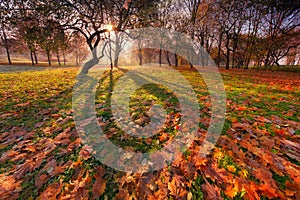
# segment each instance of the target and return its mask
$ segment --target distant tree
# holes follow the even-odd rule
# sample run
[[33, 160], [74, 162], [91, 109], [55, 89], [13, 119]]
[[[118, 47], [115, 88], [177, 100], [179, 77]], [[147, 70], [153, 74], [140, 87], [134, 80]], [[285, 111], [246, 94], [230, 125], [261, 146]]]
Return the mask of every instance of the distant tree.
[[53, 52], [57, 53], [59, 65], [60, 63], [59, 57], [58, 53], [60, 45], [63, 43], [64, 39], [64, 32], [59, 23], [56, 21], [50, 19], [46, 19], [41, 26], [40, 32], [38, 35], [38, 42], [41, 47], [46, 53], [48, 61], [49, 66], [51, 66], [51, 52]]
[[28, 16], [29, 17], [24, 17], [21, 19], [17, 20], [18, 33], [19, 37], [23, 39], [23, 40], [30, 52], [30, 54], [32, 65], [38, 64], [37, 49], [38, 49], [39, 39], [39, 35], [41, 32], [41, 28], [38, 23], [38, 21], [36, 18], [32, 18]]
[[7, 56], [8, 64], [11, 65], [12, 63], [10, 54], [11, 42], [10, 42], [13, 38], [11, 22], [12, 10], [12, 6], [11, 2], [7, 1], [1, 1], [0, 6], [0, 33], [1, 43], [4, 48], [5, 48]]
[[70, 37], [68, 44], [68, 48], [67, 49], [68, 53], [73, 54], [75, 58], [75, 62], [77, 66], [80, 65], [83, 60], [87, 58], [86, 57], [88, 54], [88, 48], [85, 41], [84, 37], [78, 32], [73, 32], [71, 36]]

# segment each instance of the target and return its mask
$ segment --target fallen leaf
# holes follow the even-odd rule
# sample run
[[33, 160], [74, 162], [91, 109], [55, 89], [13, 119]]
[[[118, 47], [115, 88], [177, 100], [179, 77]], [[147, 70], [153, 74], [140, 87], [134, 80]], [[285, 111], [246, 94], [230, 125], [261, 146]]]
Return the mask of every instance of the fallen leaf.
[[45, 191], [41, 193], [40, 198], [42, 200], [53, 200], [57, 199], [57, 197], [61, 192], [62, 188], [62, 184], [60, 183], [55, 183], [51, 184], [47, 187]]
[[201, 186], [201, 187], [203, 191], [205, 194], [205, 199], [210, 200], [214, 200], [221, 199], [220, 192], [218, 189], [208, 182], [206, 178], [204, 177], [205, 182], [206, 183]]
[[239, 107], [237, 107], [238, 112], [239, 111], [243, 111], [247, 110], [247, 107], [243, 106]]
[[32, 171], [34, 166], [31, 160], [26, 160], [24, 164], [18, 166], [15, 173], [13, 174], [14, 178], [19, 179], [21, 179], [27, 172], [31, 172]]
[[106, 181], [107, 180], [103, 179], [104, 173], [105, 172], [104, 168], [100, 167], [97, 167], [96, 170], [96, 174], [95, 172], [94, 178], [96, 179], [92, 189], [92, 192], [95, 199], [100, 197], [100, 196], [105, 193], [104, 192], [106, 188]]

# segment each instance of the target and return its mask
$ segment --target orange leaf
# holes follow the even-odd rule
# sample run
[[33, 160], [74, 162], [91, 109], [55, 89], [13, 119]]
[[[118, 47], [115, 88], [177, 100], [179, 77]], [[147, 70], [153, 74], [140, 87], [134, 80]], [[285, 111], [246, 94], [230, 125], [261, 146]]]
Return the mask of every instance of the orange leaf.
[[279, 135], [284, 135], [285, 133], [284, 129], [278, 129], [274, 131]]
[[172, 181], [168, 183], [168, 188], [170, 191], [170, 195], [175, 196], [177, 198], [184, 196], [188, 193], [187, 192], [185, 189], [184, 184], [181, 179], [181, 176], [175, 175], [172, 180]]
[[236, 196], [240, 190], [241, 188], [239, 183], [238, 180], [234, 179], [232, 183], [234, 184], [230, 184], [226, 189], [225, 194], [230, 197], [232, 198]]
[[237, 110], [240, 111], [245, 111], [247, 108], [244, 106], [240, 106], [242, 107], [238, 107]]
[[199, 158], [198, 156], [194, 156], [196, 157], [195, 162], [195, 167], [198, 167], [202, 165], [203, 166], [205, 166], [207, 162], [207, 159], [205, 158]]
[[231, 119], [231, 122], [234, 123], [238, 123], [238, 119], [235, 117]]
[[36, 148], [34, 146], [30, 145], [31, 146], [28, 146], [24, 149], [28, 151], [35, 152], [36, 150]]
[[227, 170], [233, 173], [237, 172], [236, 171], [236, 167], [232, 165], [228, 165], [227, 168]]

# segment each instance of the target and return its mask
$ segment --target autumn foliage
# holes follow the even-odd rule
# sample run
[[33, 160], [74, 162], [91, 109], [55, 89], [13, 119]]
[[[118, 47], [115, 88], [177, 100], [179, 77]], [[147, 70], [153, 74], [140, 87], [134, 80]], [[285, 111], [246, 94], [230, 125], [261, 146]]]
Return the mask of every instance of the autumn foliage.
[[[148, 199], [254, 199], [300, 199], [300, 158], [299, 137], [300, 123], [299, 113], [300, 75], [291, 73], [242, 70], [221, 71], [227, 93], [227, 112], [225, 125], [222, 134], [212, 152], [206, 157], [199, 157], [200, 150], [209, 125], [210, 101], [202, 83], [195, 82], [196, 72], [180, 68], [181, 73], [191, 82], [199, 96], [201, 119], [198, 134], [190, 148], [180, 158], [161, 170], [139, 174], [120, 172], [103, 165], [93, 157], [94, 150], [80, 139], [74, 125], [70, 103], [72, 87], [77, 69], [61, 69], [36, 72], [26, 72], [11, 74], [0, 74], [0, 108], [0, 199]], [[118, 130], [111, 125], [112, 121], [106, 120], [108, 108], [100, 96], [98, 100], [99, 122], [102, 128], [106, 128], [111, 139], [121, 147], [126, 141], [132, 145], [123, 148], [135, 150], [142, 145], [155, 148], [173, 138], [172, 134], [178, 130], [178, 113], [170, 116], [167, 126], [155, 139], [145, 140], [132, 140], [118, 134]], [[110, 82], [103, 77], [102, 82], [104, 86]], [[106, 91], [106, 87], [98, 89]], [[116, 75], [121, 73], [116, 69]]]

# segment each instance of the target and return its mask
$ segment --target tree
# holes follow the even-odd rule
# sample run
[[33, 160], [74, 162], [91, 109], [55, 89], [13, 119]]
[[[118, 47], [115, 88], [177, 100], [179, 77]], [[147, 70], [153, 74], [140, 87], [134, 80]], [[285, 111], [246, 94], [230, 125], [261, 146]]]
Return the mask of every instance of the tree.
[[2, 42], [2, 46], [5, 48], [7, 56], [8, 64], [11, 65], [12, 63], [10, 53], [10, 47], [11, 43], [9, 42], [12, 37], [13, 39], [11, 24], [11, 16], [12, 6], [10, 1], [5, 1], [0, 3], [0, 37]]
[[23, 39], [23, 40], [30, 52], [30, 54], [32, 65], [37, 64], [38, 64], [37, 51], [38, 46], [39, 42], [39, 35], [41, 32], [41, 28], [39, 27], [37, 19], [33, 18], [32, 18], [28, 16], [18, 20], [17, 23], [19, 37]]
[[88, 47], [86, 47], [86, 42], [84, 41], [84, 37], [78, 32], [73, 32], [71, 38], [70, 36], [69, 46], [68, 44], [69, 53], [70, 53], [74, 54], [75, 58], [75, 62], [77, 66], [85, 59], [88, 54]]
[[[263, 1], [260, 5], [265, 9], [266, 13], [262, 19], [265, 25], [263, 28], [264, 35], [263, 35], [266, 39], [266, 54], [264, 60], [264, 65], [268, 66], [271, 65], [278, 64], [278, 55], [276, 52], [285, 50], [287, 51], [280, 54], [286, 55], [294, 45], [289, 43], [283, 42], [285, 36], [289, 38], [289, 34], [293, 34], [293, 30], [300, 25], [299, 19], [300, 17], [300, 10], [297, 6], [297, 2], [292, 0], [290, 1], [273, 0], [271, 1]], [[278, 38], [280, 38], [280, 42], [279, 43]]]

